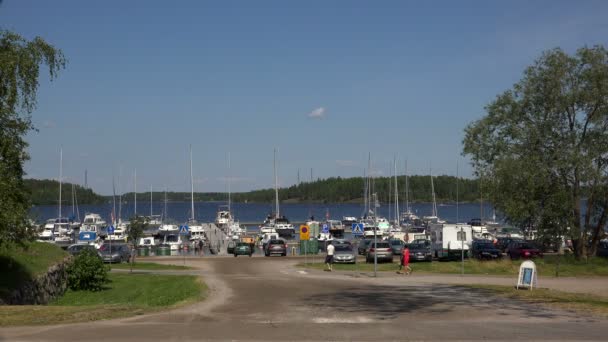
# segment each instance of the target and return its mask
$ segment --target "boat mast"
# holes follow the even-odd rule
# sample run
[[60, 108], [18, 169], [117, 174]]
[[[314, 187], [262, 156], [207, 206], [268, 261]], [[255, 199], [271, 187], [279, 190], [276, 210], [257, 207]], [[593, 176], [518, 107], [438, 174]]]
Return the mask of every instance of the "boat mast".
[[409, 215], [410, 212], [409, 201], [409, 183], [407, 169], [407, 160], [405, 160], [405, 207], [406, 211]]
[[276, 166], [276, 158], [277, 150], [275, 147], [274, 152], [274, 163], [273, 161], [274, 169], [274, 173], [275, 193], [275, 218], [276, 218], [280, 217], [279, 206], [278, 187], [278, 182]]
[[191, 191], [191, 220], [193, 223], [195, 219], [194, 212], [194, 206], [193, 187], [193, 171], [192, 152], [192, 147], [190, 144], [190, 171]]
[[228, 152], [228, 211], [231, 215], [231, 174], [230, 169], [231, 171], [231, 167], [230, 162], [231, 164], [230, 152]]
[[137, 177], [136, 168], [134, 171], [134, 216], [137, 216]]
[[459, 164], [457, 160], [456, 180], [456, 223], [459, 223]]
[[395, 179], [394, 177], [395, 185], [395, 189], [394, 193], [395, 199], [395, 222], [398, 226], [400, 220], [399, 215], [399, 206], [398, 187], [397, 166], [396, 161], [397, 159], [395, 155], [394, 162], [394, 171]]
[[116, 222], [116, 197], [115, 184], [115, 180], [113, 176], [113, 202], [112, 219], [112, 224], [114, 225]]
[[434, 188], [433, 178], [432, 173], [432, 169], [430, 169], [431, 186], [432, 192], [432, 199], [433, 203], [432, 208], [432, 216], [437, 217], [437, 213], [436, 198]]
[[118, 184], [120, 194], [119, 195], [119, 204], [118, 217], [117, 222], [120, 222], [122, 219], [122, 199], [121, 184], [120, 179], [121, 181], [122, 169], [122, 164], [119, 169]]
[[168, 218], [167, 203], [167, 186], [165, 186], [164, 199], [164, 203], [163, 222]]
[[153, 189], [151, 184], [150, 189], [150, 219], [152, 219], [153, 211]]
[[59, 181], [59, 196], [58, 213], [58, 217], [61, 218], [62, 214], [62, 209], [61, 205], [62, 197], [62, 148], [60, 148], [60, 162]]

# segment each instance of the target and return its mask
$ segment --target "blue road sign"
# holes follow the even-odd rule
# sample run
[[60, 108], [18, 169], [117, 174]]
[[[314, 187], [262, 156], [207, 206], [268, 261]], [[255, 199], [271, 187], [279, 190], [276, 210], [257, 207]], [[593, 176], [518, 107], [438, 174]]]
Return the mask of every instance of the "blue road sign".
[[107, 229], [108, 234], [114, 234], [115, 229], [114, 226], [110, 225]]
[[323, 224], [322, 229], [322, 233], [329, 233], [329, 225], [327, 224]]
[[358, 236], [363, 235], [364, 229], [364, 224], [362, 223], [353, 223], [352, 226], [352, 234], [356, 236]]
[[187, 225], [181, 225], [179, 228], [179, 233], [183, 235], [184, 235], [188, 234], [189, 228]]

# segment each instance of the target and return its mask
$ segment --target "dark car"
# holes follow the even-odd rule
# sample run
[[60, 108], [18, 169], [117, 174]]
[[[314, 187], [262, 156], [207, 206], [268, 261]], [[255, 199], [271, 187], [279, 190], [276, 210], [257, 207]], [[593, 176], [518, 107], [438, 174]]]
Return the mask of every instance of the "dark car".
[[266, 256], [268, 257], [274, 254], [278, 254], [282, 256], [286, 256], [287, 254], [287, 246], [284, 240], [277, 239], [277, 240], [273, 239], [269, 240], [266, 246], [264, 251]]
[[366, 262], [369, 263], [373, 262], [376, 257], [378, 261], [384, 261], [393, 262], [393, 252], [390, 245], [387, 241], [377, 241], [375, 244], [372, 240], [366, 252]]
[[236, 245], [236, 242], [234, 241], [229, 241], [227, 245], [227, 253], [230, 254], [234, 254], [234, 250]]
[[358, 254], [361, 255], [365, 255], [367, 248], [372, 241], [373, 243], [373, 240], [367, 239], [363, 239], [365, 240], [361, 240], [358, 245]]
[[428, 241], [423, 241], [419, 243], [412, 243], [406, 246], [410, 252], [410, 261], [432, 261], [432, 254], [430, 246], [430, 243], [425, 243]]
[[472, 242], [471, 254], [472, 252], [472, 257], [481, 260], [493, 260], [502, 258], [502, 253], [491, 241], [487, 240], [476, 240]]
[[512, 242], [518, 241], [522, 241], [524, 240], [519, 238], [503, 237], [498, 237], [497, 240], [496, 248], [500, 250], [501, 252], [506, 253], [507, 253], [509, 246]]
[[608, 257], [608, 240], [603, 240], [599, 242], [597, 247], [596, 254], [599, 257]]
[[235, 247], [234, 250], [234, 257], [236, 257], [239, 255], [247, 255], [251, 257], [253, 252], [250, 244], [248, 243], [242, 242], [238, 242]]
[[111, 246], [108, 244], [104, 244], [99, 250], [100, 255], [104, 262], [111, 263], [117, 263], [128, 262], [130, 258], [131, 254], [131, 248], [126, 244], [112, 244]]
[[399, 239], [393, 239], [389, 240], [389, 242], [390, 245], [394, 255], [400, 255], [405, 244], [404, 241], [403, 241]]
[[87, 249], [97, 252], [97, 250], [94, 245], [82, 244], [73, 244], [75, 245], [71, 245], [67, 248], [67, 252], [70, 254], [75, 256], [84, 250]]
[[543, 255], [539, 248], [538, 248], [533, 244], [529, 242], [525, 241], [515, 241], [510, 244], [508, 248], [507, 253], [511, 259], [528, 258], [542, 257]]

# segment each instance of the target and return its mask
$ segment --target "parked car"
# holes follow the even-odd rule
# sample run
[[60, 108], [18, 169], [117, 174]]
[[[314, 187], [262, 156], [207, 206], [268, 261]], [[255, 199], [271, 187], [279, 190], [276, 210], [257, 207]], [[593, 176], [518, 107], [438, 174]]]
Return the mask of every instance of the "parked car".
[[67, 248], [67, 252], [70, 254], [74, 256], [78, 254], [82, 251], [86, 249], [89, 249], [93, 251], [97, 252], [97, 250], [94, 245], [84, 244], [73, 244], [75, 245], [71, 245]]
[[335, 247], [333, 262], [336, 263], [349, 263], [356, 264], [356, 257], [354, 249], [352, 245], [348, 244], [336, 244]]
[[528, 258], [542, 257], [543, 255], [539, 248], [530, 242], [524, 241], [514, 241], [509, 245], [507, 253], [511, 259]]
[[131, 254], [131, 249], [129, 245], [125, 244], [112, 244], [111, 246], [108, 244], [104, 244], [99, 250], [100, 255], [104, 262], [111, 263], [117, 263], [128, 262], [130, 258]]
[[432, 261], [432, 256], [431, 247], [430, 243], [425, 243], [427, 242], [423, 241], [419, 243], [412, 243], [406, 246], [410, 252], [410, 261]]
[[601, 240], [598, 244], [596, 254], [599, 257], [608, 257], [608, 240]]
[[472, 257], [481, 260], [493, 260], [502, 258], [502, 253], [491, 241], [485, 240], [475, 240], [472, 244]]
[[227, 253], [230, 254], [234, 254], [234, 250], [237, 243], [234, 241], [229, 241], [227, 245]]
[[403, 241], [399, 239], [391, 239], [389, 241], [392, 251], [394, 255], [400, 255], [403, 249], [405, 244], [404, 241]]
[[367, 249], [370, 243], [374, 241], [369, 239], [360, 240], [360, 241], [358, 245], [358, 254], [361, 255], [365, 255]]
[[269, 240], [265, 247], [264, 252], [265, 252], [265, 256], [269, 257], [273, 254], [278, 254], [282, 256], [286, 256], [287, 254], [287, 246], [284, 240], [276, 239], [272, 239], [274, 240]]
[[248, 243], [242, 242], [238, 242], [235, 247], [234, 250], [234, 257], [236, 257], [239, 255], [247, 255], [251, 257], [253, 252], [250, 244]]
[[504, 237], [498, 237], [497, 240], [496, 248], [500, 250], [501, 252], [506, 253], [507, 253], [510, 244], [515, 241], [522, 241], [524, 240], [520, 238]]
[[379, 261], [385, 261], [392, 262], [393, 258], [393, 252], [390, 245], [388, 241], [378, 241], [374, 244], [373, 240], [369, 245], [369, 246], [366, 252], [366, 263], [374, 262], [375, 257]]

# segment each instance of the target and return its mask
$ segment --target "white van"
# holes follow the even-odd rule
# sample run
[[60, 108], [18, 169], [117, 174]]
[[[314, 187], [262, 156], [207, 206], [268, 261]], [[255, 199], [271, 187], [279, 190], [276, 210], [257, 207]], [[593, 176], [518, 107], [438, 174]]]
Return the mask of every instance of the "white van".
[[468, 252], [472, 243], [472, 227], [467, 224], [430, 224], [431, 250], [434, 256], [439, 259], [461, 259], [463, 249], [464, 251], [464, 255], [468, 257]]

